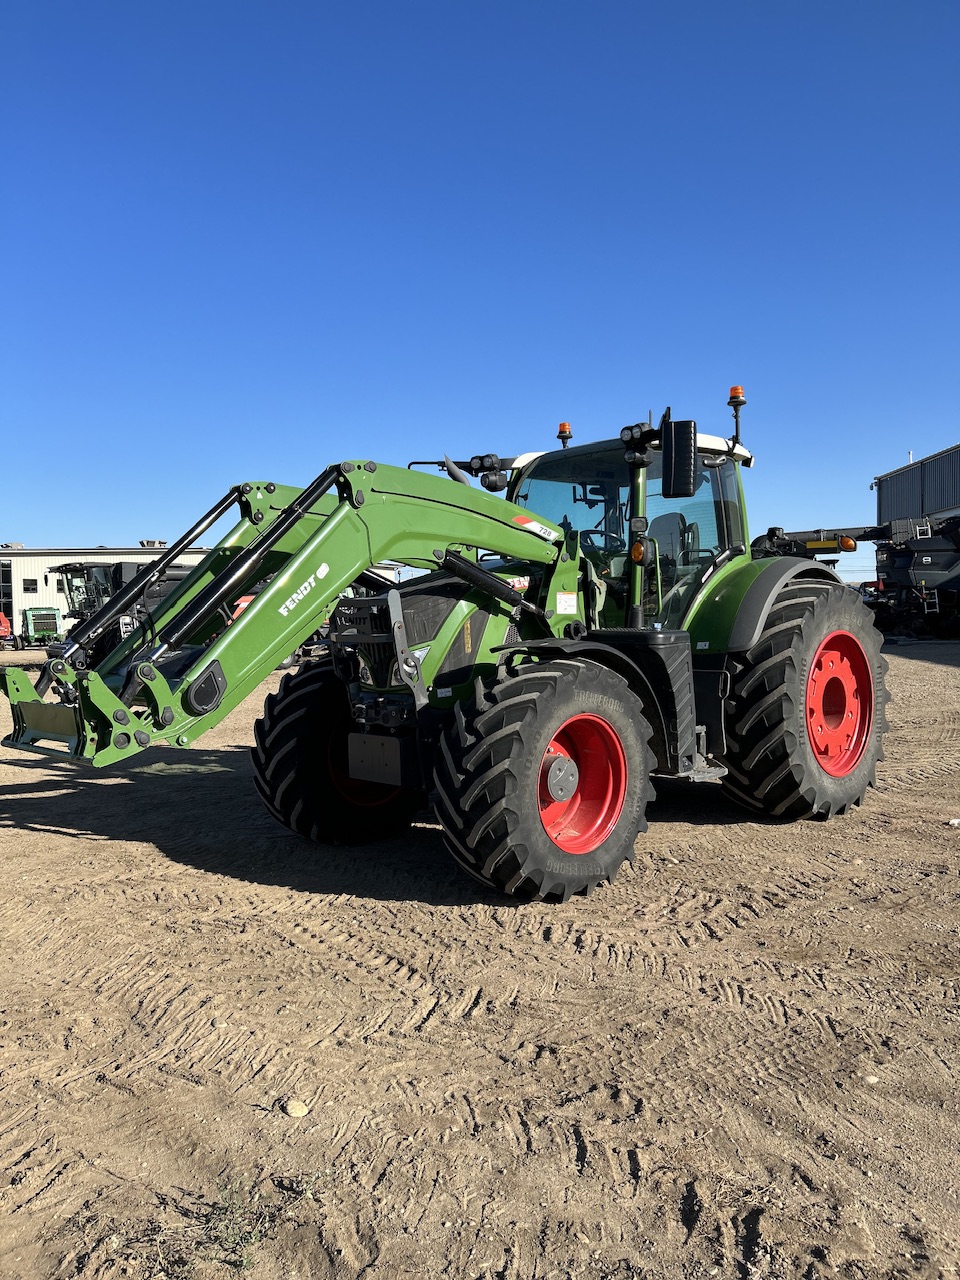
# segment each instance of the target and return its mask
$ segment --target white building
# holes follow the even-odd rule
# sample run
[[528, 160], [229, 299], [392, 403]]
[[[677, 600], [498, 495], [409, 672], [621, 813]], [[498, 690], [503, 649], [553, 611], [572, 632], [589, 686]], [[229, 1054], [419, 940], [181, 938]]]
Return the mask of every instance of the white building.
[[[59, 610], [64, 631], [73, 625], [73, 620], [66, 617], [70, 607], [60, 566], [88, 564], [110, 566], [120, 563], [139, 567], [148, 564], [159, 555], [166, 543], [145, 540], [135, 547], [57, 548], [29, 548], [17, 543], [0, 543], [0, 612], [6, 616], [15, 634], [23, 631], [23, 610], [27, 608], [55, 608]], [[177, 565], [194, 566], [207, 554], [207, 548], [196, 548], [182, 552], [176, 559]]]

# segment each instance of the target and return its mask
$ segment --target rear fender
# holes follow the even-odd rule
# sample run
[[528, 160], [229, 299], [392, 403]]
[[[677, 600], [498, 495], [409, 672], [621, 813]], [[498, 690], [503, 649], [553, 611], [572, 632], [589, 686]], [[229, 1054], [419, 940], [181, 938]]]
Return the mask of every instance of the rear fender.
[[804, 559], [792, 558], [774, 558], [766, 562], [762, 571], [749, 585], [743, 595], [730, 634], [727, 647], [729, 652], [743, 652], [749, 650], [758, 640], [774, 602], [785, 584], [795, 579], [804, 578], [840, 583], [838, 575], [826, 566]]
[[785, 583], [797, 578], [807, 577], [820, 581], [837, 583], [841, 581], [829, 567], [821, 563], [798, 557], [769, 557], [760, 559], [741, 558], [723, 567], [706, 586], [688, 613], [683, 625], [690, 632], [694, 663], [707, 656], [746, 651], [757, 641], [773, 603]]

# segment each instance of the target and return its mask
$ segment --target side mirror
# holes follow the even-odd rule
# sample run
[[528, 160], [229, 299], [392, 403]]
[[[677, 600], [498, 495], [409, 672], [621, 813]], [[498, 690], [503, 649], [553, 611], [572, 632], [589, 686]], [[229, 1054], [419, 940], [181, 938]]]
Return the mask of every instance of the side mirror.
[[662, 493], [665, 498], [681, 498], [693, 496], [696, 492], [697, 452], [696, 443], [697, 433], [695, 420], [669, 421], [661, 423], [662, 467]]

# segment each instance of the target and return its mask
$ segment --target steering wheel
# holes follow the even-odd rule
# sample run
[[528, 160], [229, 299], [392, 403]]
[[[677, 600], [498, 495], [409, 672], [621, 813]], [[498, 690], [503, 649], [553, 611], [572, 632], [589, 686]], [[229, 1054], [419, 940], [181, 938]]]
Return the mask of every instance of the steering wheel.
[[580, 531], [580, 537], [581, 545], [586, 549], [609, 555], [613, 555], [625, 552], [626, 544], [623, 538], [618, 535], [598, 529]]

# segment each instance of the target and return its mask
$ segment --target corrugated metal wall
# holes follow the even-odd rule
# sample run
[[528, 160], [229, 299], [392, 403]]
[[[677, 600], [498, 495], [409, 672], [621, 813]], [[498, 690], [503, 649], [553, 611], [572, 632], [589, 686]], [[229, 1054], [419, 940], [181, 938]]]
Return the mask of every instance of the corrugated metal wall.
[[943, 453], [923, 462], [924, 514], [934, 515], [960, 505], [960, 445], [956, 449]]
[[952, 448], [877, 478], [877, 523], [882, 524], [892, 520], [950, 513], [960, 508], [960, 444]]
[[877, 481], [878, 503], [877, 523], [883, 524], [897, 518], [919, 517], [922, 513], [922, 487], [921, 464], [917, 463], [910, 467], [881, 478]]

